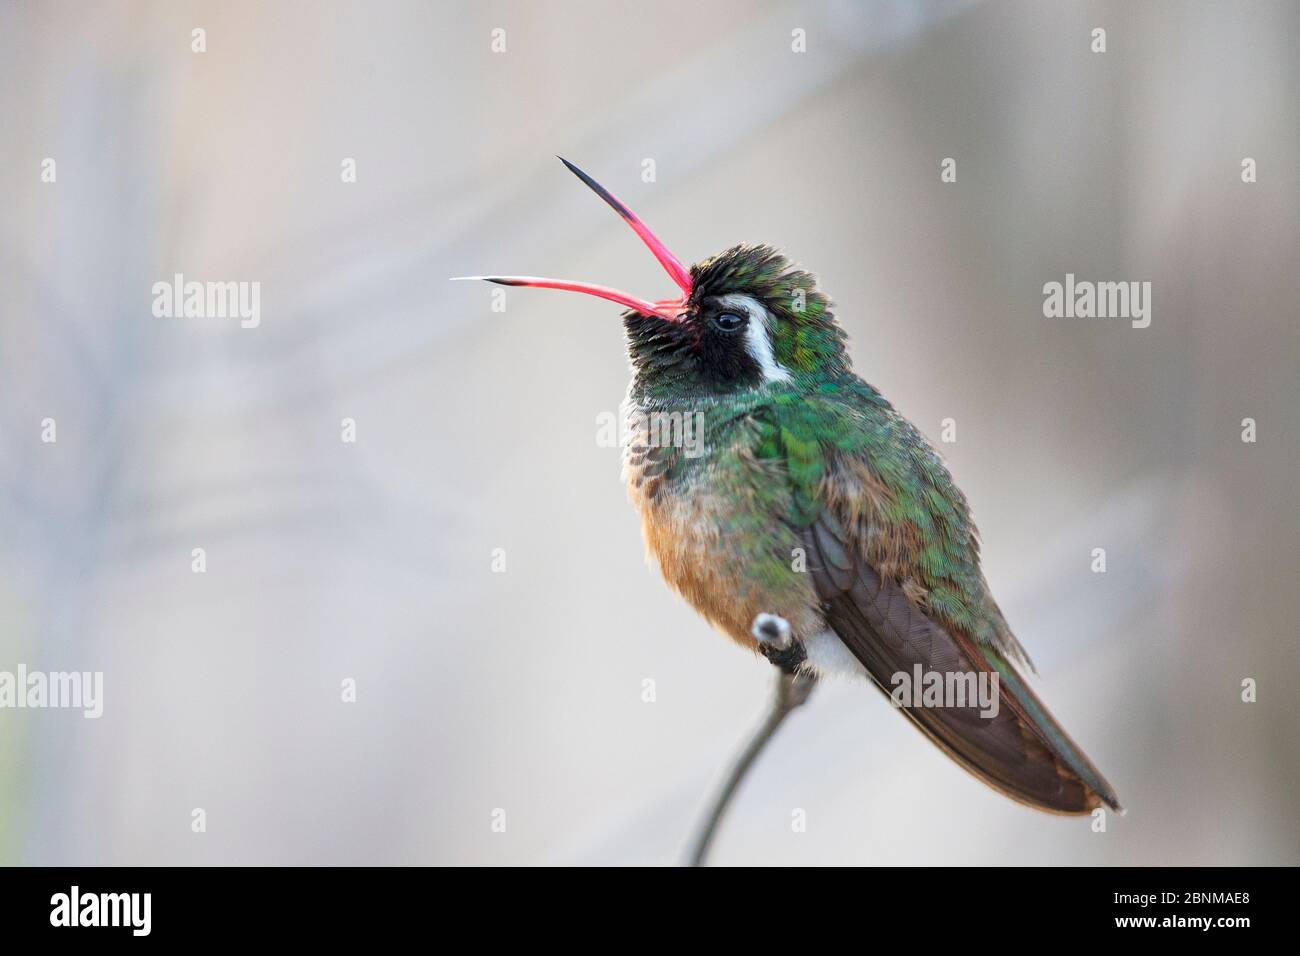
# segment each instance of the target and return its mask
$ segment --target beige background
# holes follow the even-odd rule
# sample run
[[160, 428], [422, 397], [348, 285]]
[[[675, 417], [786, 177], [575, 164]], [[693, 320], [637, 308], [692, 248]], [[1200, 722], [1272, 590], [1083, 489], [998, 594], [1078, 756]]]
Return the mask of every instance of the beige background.
[[[779, 738], [744, 791], [717, 845], [717, 863], [1299, 863], [1297, 625], [1297, 252], [1300, 245], [1300, 12], [1293, 3], [216, 3], [4, 4], [0, 24], [0, 666], [105, 671], [105, 715], [0, 710], [0, 860], [12, 863], [673, 863], [707, 786], [764, 704], [770, 670], [715, 634], [648, 571], [613, 449], [596, 445], [596, 416], [617, 408], [627, 377], [616, 308], [563, 294], [512, 289], [505, 315], [491, 313], [488, 287], [446, 282], [452, 274], [509, 271], [589, 278], [657, 298], [671, 289], [636, 239], [551, 156], [562, 152], [618, 192], [689, 262], [741, 240], [776, 242], [820, 275], [852, 337], [856, 368], [934, 439], [953, 416], [959, 440], [942, 448], [981, 521], [989, 581], [1041, 670], [1041, 694], [1116, 786], [1130, 811], [1104, 834], [1009, 803], [958, 771], [864, 685], [827, 685]], [[1043, 319], [1041, 286], [1065, 276], [1153, 282], [1153, 325]], [[178, 271], [193, 279], [261, 281], [263, 323], [152, 317], [150, 285]], [[1093, 27], [1108, 29], [1108, 53], [1088, 52]], [[1242, 678], [1259, 679], [1259, 702], [1240, 703]], [[58, 419], [57, 445], [39, 443], [44, 416]], [[1088, 570], [1093, 547], [1108, 549], [1108, 574]], [[1239, 181], [1243, 156], [1258, 160], [1259, 183]], [[358, 443], [338, 441], [343, 416], [357, 419]], [[207, 548], [208, 573], [190, 573], [190, 550]], [[938, 182], [945, 156], [958, 159], [958, 183]], [[491, 28], [507, 29], [507, 53], [489, 52]], [[357, 159], [359, 182], [340, 183], [342, 158]], [[1239, 441], [1245, 416], [1258, 420], [1258, 444]], [[45, 156], [58, 161], [56, 185], [38, 179]], [[207, 29], [207, 53], [189, 51], [193, 27]], [[358, 681], [358, 703], [339, 702], [345, 677]], [[793, 28], [807, 30], [808, 53], [789, 51]], [[492, 549], [506, 548], [507, 573], [490, 573]], [[190, 832], [192, 808], [207, 810], [207, 833]], [[807, 833], [791, 833], [791, 809], [807, 811]], [[507, 809], [507, 832], [490, 832], [495, 807]], [[658, 182], [639, 179], [645, 157], [656, 159]]]

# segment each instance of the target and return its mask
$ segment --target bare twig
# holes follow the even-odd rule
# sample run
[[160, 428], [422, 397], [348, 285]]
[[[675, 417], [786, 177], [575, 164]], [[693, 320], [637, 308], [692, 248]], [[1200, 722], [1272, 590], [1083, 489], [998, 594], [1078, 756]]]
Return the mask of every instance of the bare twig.
[[755, 730], [724, 777], [707, 814], [702, 818], [692, 842], [689, 863], [692, 867], [704, 865], [711, 843], [735, 793], [752, 765], [789, 713], [804, 703], [811, 694], [816, 679], [810, 674], [799, 670], [806, 657], [802, 645], [794, 639], [788, 622], [774, 615], [760, 614], [755, 619], [752, 630], [762, 653], [778, 670], [770, 707], [763, 721]]

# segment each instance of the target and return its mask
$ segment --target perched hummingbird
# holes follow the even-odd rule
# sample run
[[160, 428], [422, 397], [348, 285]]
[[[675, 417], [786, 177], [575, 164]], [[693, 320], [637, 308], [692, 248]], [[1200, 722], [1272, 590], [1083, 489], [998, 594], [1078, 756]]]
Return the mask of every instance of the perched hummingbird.
[[[875, 389], [853, 373], [845, 337], [814, 277], [771, 246], [741, 243], [687, 269], [624, 204], [573, 164], [561, 161], [615, 210], [642, 239], [682, 292], [679, 298], [650, 302], [601, 285], [531, 277], [475, 276], [494, 283], [582, 292], [621, 304], [633, 378], [623, 408], [632, 433], [624, 448], [624, 478], [642, 520], [644, 539], [668, 583], [723, 632], [792, 673], [865, 675], [888, 695], [899, 687], [899, 675], [939, 674], [951, 687], [973, 675], [998, 688], [996, 709], [972, 701], [925, 707], [920, 694], [902, 712], [950, 757], [986, 783], [1028, 806], [1064, 814], [1084, 814], [1103, 804], [1119, 810], [1115, 792], [1026, 684], [1018, 668], [1033, 668], [990, 593], [980, 565], [978, 536], [965, 497], [926, 438]], [[757, 640], [750, 626], [763, 615], [776, 615], [794, 633], [788, 651]], [[662, 422], [702, 424], [703, 451], [662, 439]]]

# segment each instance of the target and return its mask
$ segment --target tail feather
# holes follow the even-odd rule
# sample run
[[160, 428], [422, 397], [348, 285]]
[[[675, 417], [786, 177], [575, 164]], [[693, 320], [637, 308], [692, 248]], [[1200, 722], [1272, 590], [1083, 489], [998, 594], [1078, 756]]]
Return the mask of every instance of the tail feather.
[[997, 676], [999, 699], [995, 714], [986, 714], [977, 700], [937, 707], [914, 704], [899, 709], [958, 764], [1011, 798], [1045, 811], [1067, 814], [1085, 814], [1102, 805], [1122, 810], [1112, 788], [1036, 697], [1010, 663], [994, 649], [937, 624], [906, 596], [902, 588], [882, 580], [870, 566], [859, 560], [829, 560], [814, 535], [809, 535], [810, 567], [828, 624], [887, 696], [895, 688], [895, 675], [912, 673], [918, 664], [924, 673]]

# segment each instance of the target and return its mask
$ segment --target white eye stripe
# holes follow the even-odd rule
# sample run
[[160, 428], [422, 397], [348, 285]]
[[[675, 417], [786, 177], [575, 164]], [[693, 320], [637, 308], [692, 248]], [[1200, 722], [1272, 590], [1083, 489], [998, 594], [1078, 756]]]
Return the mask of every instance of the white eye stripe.
[[767, 309], [754, 297], [740, 293], [732, 293], [721, 297], [717, 300], [726, 307], [745, 312], [749, 319], [745, 332], [745, 346], [748, 353], [759, 366], [765, 382], [786, 381], [793, 380], [790, 371], [776, 361], [772, 339], [772, 319]]

